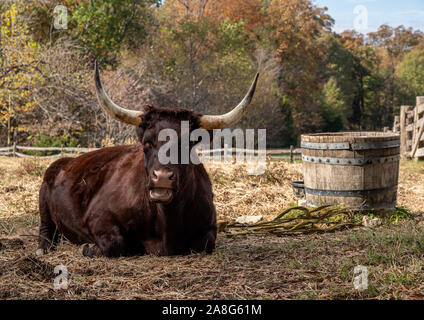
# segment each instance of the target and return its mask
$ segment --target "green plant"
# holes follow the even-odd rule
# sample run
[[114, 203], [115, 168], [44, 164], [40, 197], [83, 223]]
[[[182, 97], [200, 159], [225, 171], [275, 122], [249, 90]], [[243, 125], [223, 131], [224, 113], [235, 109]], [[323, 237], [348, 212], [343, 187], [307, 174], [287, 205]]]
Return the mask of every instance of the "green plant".
[[[70, 23], [69, 33], [76, 39], [82, 43], [84, 49], [97, 57], [100, 61], [107, 60], [112, 56], [118, 54], [123, 45], [130, 48], [135, 49], [143, 43], [146, 36], [146, 25], [149, 20], [149, 6], [157, 2], [150, 0], [135, 1], [131, 0], [106, 0], [102, 1], [95, 0], [82, 2], [75, 8]], [[73, 1], [68, 1], [72, 7]]]
[[390, 221], [393, 223], [397, 223], [400, 221], [398, 220], [412, 219], [414, 216], [409, 210], [403, 207], [396, 207], [396, 209], [390, 217]]
[[[79, 140], [69, 134], [63, 135], [64, 136], [53, 137], [42, 133], [34, 136], [29, 136], [28, 139], [33, 139], [32, 145], [35, 147], [59, 147], [57, 148], [64, 147], [77, 147], [79, 144]], [[28, 151], [28, 155], [42, 156], [59, 154], [61, 151]]]

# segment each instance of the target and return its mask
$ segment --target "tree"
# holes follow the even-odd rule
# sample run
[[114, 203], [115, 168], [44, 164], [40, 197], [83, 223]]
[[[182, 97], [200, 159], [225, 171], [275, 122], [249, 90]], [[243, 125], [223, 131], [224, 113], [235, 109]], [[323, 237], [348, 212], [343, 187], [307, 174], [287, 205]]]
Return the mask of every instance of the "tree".
[[243, 22], [243, 26], [246, 31], [251, 34], [254, 34], [258, 32], [257, 28], [262, 28], [264, 24], [265, 12], [262, 1], [258, 0], [243, 1], [237, 0], [217, 0], [212, 2], [213, 8], [208, 12], [208, 16], [217, 23], [222, 23], [227, 19], [233, 23]]
[[11, 132], [18, 129], [19, 122], [34, 109], [35, 105], [31, 92], [35, 84], [41, 80], [38, 57], [39, 47], [38, 43], [34, 41], [30, 35], [27, 26], [22, 20], [19, 14], [19, 7], [17, 3], [12, 3], [1, 15], [0, 26], [0, 122], [8, 127], [8, 144], [11, 144]]
[[337, 82], [335, 78], [330, 78], [328, 82], [324, 86], [322, 94], [322, 105], [320, 111], [323, 123], [322, 123], [321, 127], [324, 131], [329, 132], [335, 132], [340, 131], [345, 127], [346, 120], [344, 112], [345, 108], [345, 103], [343, 99], [343, 95], [340, 89], [337, 85]]
[[353, 83], [353, 98], [350, 119], [349, 117], [350, 128], [362, 130], [365, 126], [364, 125], [366, 109], [366, 96], [367, 92], [366, 81], [371, 74], [372, 69], [375, 65], [377, 61], [375, 55], [374, 49], [366, 44], [364, 35], [353, 31], [346, 31], [341, 34], [341, 42], [343, 46], [351, 55], [352, 68], [350, 74], [351, 72]]
[[267, 27], [271, 41], [274, 45], [276, 57], [281, 66], [277, 81], [281, 92], [286, 96], [285, 113], [289, 109], [298, 132], [319, 130], [320, 121], [319, 112], [319, 91], [322, 85], [322, 80], [319, 67], [324, 56], [324, 46], [319, 40], [322, 33], [330, 31], [333, 21], [326, 12], [326, 8], [317, 8], [308, 0], [271, 0], [267, 9]]
[[[242, 93], [249, 83], [254, 74], [251, 62], [246, 49], [247, 37], [243, 30], [243, 23], [226, 20], [218, 24], [211, 20], [207, 14], [211, 1], [176, 1], [168, 0], [160, 9], [157, 16], [159, 28], [157, 32], [153, 35], [149, 44], [145, 46], [145, 58], [143, 62], [144, 68], [148, 68], [147, 76], [171, 83], [174, 91], [181, 99], [182, 106], [190, 108], [203, 112], [220, 112], [225, 108], [224, 99], [228, 97], [227, 104], [236, 103], [237, 96], [235, 96], [239, 88]], [[212, 94], [220, 91], [219, 95]], [[232, 95], [228, 92], [232, 89]]]
[[418, 47], [417, 48], [406, 54], [403, 58], [396, 71], [396, 73], [399, 79], [399, 88], [400, 100], [402, 104], [409, 105], [414, 105], [415, 100], [416, 96], [420, 96], [424, 95], [424, 46]]
[[[375, 48], [378, 59], [375, 63], [375, 77], [384, 82], [382, 84], [372, 88], [375, 95], [381, 95], [379, 99], [380, 106], [374, 114], [374, 118], [378, 114], [377, 118], [379, 118], [382, 126], [391, 126], [396, 108], [400, 105], [399, 97], [400, 97], [396, 70], [397, 66], [405, 55], [423, 39], [424, 33], [418, 30], [415, 31], [411, 28], [407, 28], [400, 26], [393, 28], [387, 25], [382, 25], [377, 31], [368, 34], [368, 43]], [[374, 109], [376, 106], [369, 106]], [[376, 80], [371, 83], [376, 84]], [[374, 104], [377, 99], [373, 99]]]
[[411, 50], [414, 47], [420, 43], [424, 36], [423, 32], [419, 30], [413, 30], [413, 28], [406, 28], [402, 25], [395, 28], [384, 24], [375, 32], [368, 33], [368, 42], [375, 47], [383, 48], [386, 49], [389, 55], [392, 59], [395, 58], [400, 57]]
[[[157, 2], [153, 0], [91, 0], [89, 1], [83, 1], [73, 9], [69, 32], [73, 38], [82, 42], [85, 49], [94, 56], [112, 62], [115, 60], [115, 56], [123, 46], [133, 49], [139, 48], [142, 44], [146, 36], [146, 26], [149, 22], [149, 6]], [[68, 5], [72, 6], [73, 1], [67, 0]]]
[[59, 4], [66, 5], [68, 22], [66, 30], [56, 30], [52, 23], [56, 18], [54, 9], [59, 3], [54, 0], [25, 0], [22, 4], [25, 8], [24, 15], [33, 36], [41, 43], [50, 44], [69, 37], [78, 43], [84, 54], [88, 54], [105, 62], [116, 64], [118, 55], [121, 49], [137, 50], [143, 44], [147, 34], [147, 30], [151, 24], [152, 6], [158, 2], [154, 0], [66, 0]]

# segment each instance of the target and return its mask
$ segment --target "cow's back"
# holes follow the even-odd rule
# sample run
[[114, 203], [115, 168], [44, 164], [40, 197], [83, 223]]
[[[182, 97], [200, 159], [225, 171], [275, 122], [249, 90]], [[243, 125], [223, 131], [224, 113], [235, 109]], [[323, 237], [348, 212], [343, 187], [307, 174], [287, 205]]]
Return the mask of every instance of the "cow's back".
[[[106, 148], [90, 152], [75, 158], [62, 158], [52, 163], [46, 171], [40, 193], [40, 215], [42, 204], [46, 207], [52, 219], [59, 231], [74, 243], [90, 242], [90, 232], [84, 228], [84, 220], [91, 203], [97, 194], [105, 193], [105, 189], [110, 189], [113, 177], [127, 174], [142, 177], [143, 151], [140, 145], [131, 145]], [[108, 197], [103, 197], [106, 206], [109, 201]], [[124, 185], [120, 189], [126, 190]]]

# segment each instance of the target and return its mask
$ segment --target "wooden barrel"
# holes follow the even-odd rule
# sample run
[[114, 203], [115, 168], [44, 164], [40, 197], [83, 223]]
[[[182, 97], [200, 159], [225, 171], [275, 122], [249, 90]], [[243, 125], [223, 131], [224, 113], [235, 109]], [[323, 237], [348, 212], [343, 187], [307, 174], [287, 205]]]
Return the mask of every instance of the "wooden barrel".
[[396, 202], [400, 155], [400, 135], [391, 133], [371, 132], [353, 132], [343, 133], [331, 133], [309, 134], [301, 136], [302, 157], [306, 200], [316, 205], [325, 204], [340, 204], [357, 209], [393, 210], [396, 206]]

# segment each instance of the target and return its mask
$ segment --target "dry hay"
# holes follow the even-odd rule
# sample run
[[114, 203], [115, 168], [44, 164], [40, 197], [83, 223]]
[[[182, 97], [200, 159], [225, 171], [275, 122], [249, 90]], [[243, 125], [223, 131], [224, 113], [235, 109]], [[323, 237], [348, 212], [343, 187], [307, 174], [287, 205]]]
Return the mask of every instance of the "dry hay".
[[424, 161], [404, 160], [401, 161], [399, 177], [398, 192], [397, 199], [398, 197], [398, 205], [406, 208], [412, 212], [420, 214], [424, 214]]
[[[233, 222], [238, 217], [244, 215], [263, 215], [265, 220], [270, 220], [287, 208], [296, 204], [297, 199], [290, 185], [290, 181], [303, 180], [302, 163], [290, 163], [282, 161], [268, 161], [266, 171], [263, 175], [255, 176], [249, 175], [244, 164], [207, 164], [206, 167], [213, 184], [214, 200], [217, 211], [218, 219]], [[38, 214], [38, 193], [42, 180], [42, 173], [53, 160], [49, 159], [28, 160], [0, 157], [0, 217], [7, 217], [16, 218], [22, 216], [34, 215]], [[414, 213], [423, 213], [424, 203], [424, 162], [402, 161], [400, 169], [398, 195], [398, 205], [406, 208]], [[0, 234], [2, 233], [0, 224]]]
[[[424, 240], [422, 226], [414, 221], [405, 226], [386, 225], [370, 232], [363, 229], [348, 232], [340, 231], [329, 234], [318, 234], [277, 237], [273, 235], [249, 235], [228, 237], [223, 233], [218, 234], [217, 249], [212, 255], [197, 254], [181, 257], [158, 257], [154, 256], [124, 257], [117, 259], [98, 258], [92, 259], [81, 256], [78, 247], [63, 240], [56, 250], [40, 258], [33, 255], [37, 246], [36, 236], [38, 225], [38, 192], [42, 179], [39, 173], [53, 160], [37, 160], [33, 163], [25, 163], [22, 159], [0, 158], [0, 299], [250, 299], [280, 299], [329, 298], [333, 299], [378, 298], [385, 299], [406, 297], [416, 299], [424, 299], [424, 285], [420, 281], [424, 267]], [[265, 221], [270, 221], [297, 201], [289, 182], [302, 179], [301, 163], [290, 164], [286, 162], [269, 162], [267, 172], [260, 176], [249, 176], [243, 165], [209, 164], [207, 168], [213, 183], [218, 219], [234, 222], [236, 217], [247, 214], [263, 215]], [[421, 188], [424, 177], [423, 164], [401, 162], [399, 189], [399, 205], [406, 207], [416, 214], [424, 212], [424, 192]], [[358, 264], [371, 265], [373, 289], [363, 293], [354, 290], [352, 285], [353, 267]], [[69, 273], [69, 284], [67, 289], [53, 290], [54, 266], [65, 265]]]
[[290, 185], [290, 181], [302, 180], [302, 167], [301, 163], [297, 163], [291, 164], [287, 162], [279, 161], [271, 161], [267, 163], [266, 172], [262, 175], [255, 176], [249, 175], [246, 166], [242, 164], [208, 164], [206, 167], [213, 184], [214, 200], [219, 220], [223, 220], [231, 222], [241, 215], [263, 215], [266, 221], [272, 219], [286, 208], [295, 204], [297, 200]]
[[[261, 236], [247, 236], [232, 238], [219, 236], [216, 251], [213, 255], [195, 254], [187, 256], [165, 257], [147, 256], [112, 259], [102, 258], [91, 259], [80, 255], [78, 247], [65, 243], [60, 244], [57, 250], [39, 259], [28, 252], [34, 252], [36, 245], [35, 241], [25, 241], [25, 251], [10, 247], [0, 251], [0, 299], [278, 299], [342, 299], [375, 298], [387, 299], [400, 298], [424, 299], [424, 285], [421, 280], [424, 263], [424, 250], [418, 247], [424, 245], [424, 241], [416, 242], [416, 235], [407, 241], [399, 230], [391, 228], [383, 234], [383, 230], [352, 234], [341, 232], [330, 234], [289, 237]], [[354, 265], [369, 265], [373, 274], [370, 280], [371, 290], [364, 292], [355, 291], [352, 284]], [[69, 273], [69, 283], [66, 289], [54, 290], [52, 268], [60, 264], [65, 265]], [[396, 263], [375, 262], [378, 257], [369, 252], [370, 241], [374, 241], [375, 250], [388, 259], [396, 259]], [[389, 241], [394, 237], [402, 237], [401, 247]], [[424, 230], [413, 227], [407, 233], [418, 234]]]

